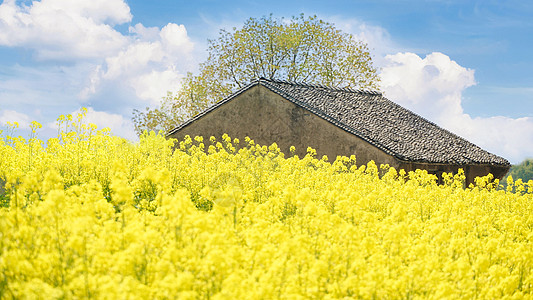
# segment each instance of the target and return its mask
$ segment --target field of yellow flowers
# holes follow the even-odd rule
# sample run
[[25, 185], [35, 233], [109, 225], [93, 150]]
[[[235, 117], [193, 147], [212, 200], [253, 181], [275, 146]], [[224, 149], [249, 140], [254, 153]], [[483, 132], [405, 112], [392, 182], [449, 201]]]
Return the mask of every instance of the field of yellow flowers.
[[[409, 173], [375, 165], [358, 166], [354, 157], [344, 157], [328, 162], [326, 158], [316, 158], [312, 148], [304, 158], [281, 153], [276, 145], [260, 146], [249, 140], [239, 142], [226, 136], [221, 140], [195, 138], [182, 141], [166, 140], [162, 134], [144, 134], [138, 143], [132, 143], [82, 122], [82, 114], [76, 117], [62, 115], [58, 137], [45, 144], [33, 135], [27, 139], [3, 135], [0, 141], [0, 299], [73, 299], [86, 298], [109, 299], [259, 299], [356, 298], [368, 299], [459, 298], [468, 299], [531, 298], [533, 293], [533, 182], [509, 181], [506, 190], [488, 177], [478, 179], [475, 186], [463, 187], [463, 174], [446, 175], [444, 185], [437, 185], [432, 176], [420, 171]], [[33, 122], [34, 132], [40, 125]]]

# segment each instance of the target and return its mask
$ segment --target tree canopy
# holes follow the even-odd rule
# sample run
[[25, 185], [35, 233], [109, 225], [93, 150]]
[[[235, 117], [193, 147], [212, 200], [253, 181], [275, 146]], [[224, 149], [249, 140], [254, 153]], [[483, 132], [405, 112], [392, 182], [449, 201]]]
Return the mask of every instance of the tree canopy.
[[502, 182], [506, 182], [507, 177], [511, 176], [515, 180], [520, 179], [524, 182], [528, 182], [529, 180], [533, 180], [533, 159], [526, 159], [521, 163], [517, 165], [513, 165], [510, 170], [508, 174], [506, 176], [502, 181]]
[[182, 81], [178, 92], [167, 94], [158, 108], [147, 108], [143, 111], [135, 110], [133, 120], [138, 134], [145, 130], [162, 130], [167, 131], [241, 88], [254, 79], [265, 78], [327, 85], [335, 87], [349, 87], [359, 89], [379, 90], [379, 78], [367, 46], [364, 42], [358, 40], [352, 35], [341, 31], [332, 24], [319, 19], [315, 16], [305, 18], [304, 14], [290, 19], [275, 18], [271, 15], [257, 19], [249, 18], [240, 29], [221, 30], [217, 39], [209, 40], [208, 57], [205, 62], [200, 64], [198, 75], [188, 73]]

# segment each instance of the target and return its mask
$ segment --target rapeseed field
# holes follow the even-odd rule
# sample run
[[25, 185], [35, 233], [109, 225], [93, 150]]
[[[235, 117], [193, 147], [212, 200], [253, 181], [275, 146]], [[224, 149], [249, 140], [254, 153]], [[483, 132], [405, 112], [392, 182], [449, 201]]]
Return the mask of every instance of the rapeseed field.
[[161, 134], [145, 133], [137, 144], [127, 141], [91, 124], [84, 124], [83, 113], [77, 116], [60, 116], [58, 137], [45, 143], [35, 136], [39, 123], [33, 123], [34, 133], [27, 139], [3, 134], [0, 142], [0, 299], [238, 299], [443, 299], [512, 299], [531, 298], [533, 290], [533, 182], [509, 181], [505, 189], [490, 176], [476, 179], [476, 185], [464, 187], [464, 174], [445, 174], [444, 184], [437, 185], [434, 176], [421, 171], [407, 173], [371, 163], [359, 166], [355, 157], [319, 158], [311, 148], [305, 157], [281, 153], [276, 145], [257, 145], [251, 140], [239, 141], [226, 136], [219, 140], [197, 137], [180, 141], [168, 140]]

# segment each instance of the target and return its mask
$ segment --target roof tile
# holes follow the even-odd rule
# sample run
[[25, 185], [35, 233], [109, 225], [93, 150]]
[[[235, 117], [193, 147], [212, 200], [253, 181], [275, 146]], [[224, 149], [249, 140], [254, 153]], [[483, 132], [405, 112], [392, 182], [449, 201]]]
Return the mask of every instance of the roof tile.
[[278, 94], [286, 99], [366, 141], [387, 153], [401, 160], [422, 163], [463, 164], [478, 164], [511, 166], [506, 159], [488, 152], [439, 126], [387, 99], [379, 92], [356, 90], [349, 88], [338, 88], [315, 85], [274, 80], [261, 78], [255, 81], [172, 130], [168, 134], [172, 134], [239, 95], [253, 86], [261, 85]]
[[343, 129], [354, 134], [386, 152], [402, 160], [427, 163], [511, 165], [506, 159], [488, 152], [459, 136], [448, 131], [387, 99], [381, 93], [349, 89], [333, 88], [315, 85], [263, 79], [255, 81], [289, 100], [307, 109]]

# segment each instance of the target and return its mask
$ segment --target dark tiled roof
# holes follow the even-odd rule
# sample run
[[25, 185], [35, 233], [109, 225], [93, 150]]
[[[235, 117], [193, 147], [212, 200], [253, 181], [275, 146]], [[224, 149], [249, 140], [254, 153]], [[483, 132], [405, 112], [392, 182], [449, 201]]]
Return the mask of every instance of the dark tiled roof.
[[251, 87], [259, 84], [341, 128], [359, 137], [387, 153], [403, 161], [426, 163], [456, 164], [460, 165], [471, 164], [502, 165], [509, 167], [510, 163], [506, 159], [490, 153], [387, 99], [379, 93], [355, 90], [347, 88], [335, 88], [323, 86], [264, 79], [263, 78], [253, 82], [233, 95], [216, 104], [204, 112], [173, 130], [170, 134], [178, 130], [240, 94]]

